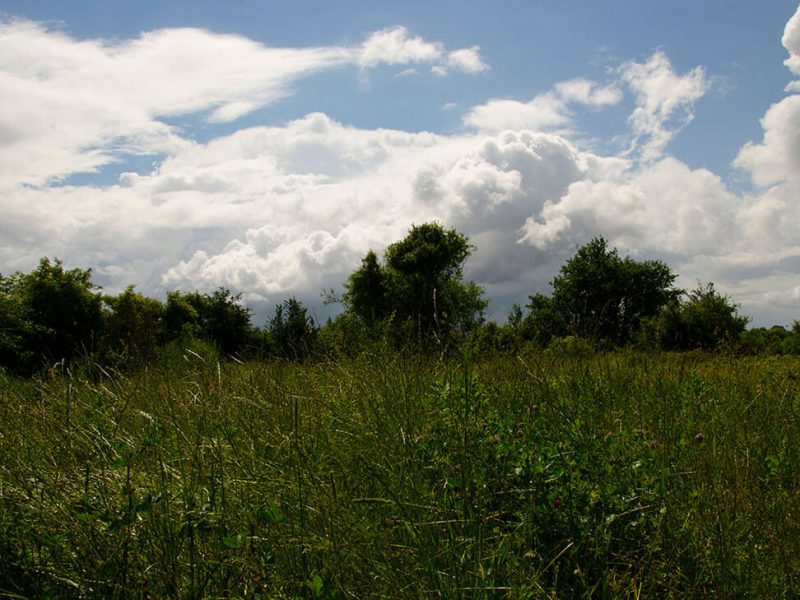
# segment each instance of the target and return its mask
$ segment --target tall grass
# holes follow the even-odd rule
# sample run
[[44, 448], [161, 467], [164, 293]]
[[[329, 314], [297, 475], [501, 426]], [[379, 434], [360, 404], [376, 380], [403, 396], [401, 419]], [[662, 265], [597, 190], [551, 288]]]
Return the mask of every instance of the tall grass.
[[581, 357], [546, 354], [446, 361], [382, 353], [328, 364], [223, 363], [198, 347], [163, 357], [161, 364], [132, 375], [91, 370], [78, 374], [59, 368], [35, 380], [2, 379], [0, 392], [0, 596], [14, 597], [513, 598], [586, 597], [796, 597], [800, 591], [800, 363], [795, 359], [734, 359], [684, 355], [611, 354]]

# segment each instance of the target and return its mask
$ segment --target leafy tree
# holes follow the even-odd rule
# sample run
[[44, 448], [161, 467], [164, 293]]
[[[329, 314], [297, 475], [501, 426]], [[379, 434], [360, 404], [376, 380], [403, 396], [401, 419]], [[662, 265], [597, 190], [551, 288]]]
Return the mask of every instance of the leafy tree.
[[180, 294], [182, 293], [178, 290], [167, 293], [167, 299], [163, 316], [163, 332], [165, 337], [165, 341], [169, 341], [184, 337], [193, 337], [199, 333], [199, 313], [193, 304], [187, 296]]
[[800, 321], [796, 320], [793, 323], [788, 335], [782, 344], [781, 349], [784, 354], [800, 354]]
[[185, 335], [198, 336], [217, 345], [222, 354], [230, 355], [242, 350], [252, 338], [253, 333], [250, 321], [251, 310], [240, 303], [241, 295], [233, 295], [228, 289], [220, 288], [211, 294], [195, 292], [182, 295], [179, 291], [168, 293], [164, 317], [164, 326], [169, 340]]
[[389, 299], [389, 285], [388, 276], [381, 265], [375, 252], [370, 250], [362, 261], [361, 267], [350, 276], [346, 285], [346, 291], [343, 299], [352, 314], [361, 319], [369, 332], [374, 332], [377, 325], [389, 315], [390, 308]]
[[266, 331], [267, 337], [270, 344], [275, 352], [291, 360], [302, 360], [310, 356], [315, 349], [319, 330], [312, 317], [308, 313], [302, 302], [293, 297], [276, 306], [274, 315], [268, 321]]
[[664, 348], [678, 350], [703, 349], [717, 349], [721, 344], [739, 339], [744, 332], [749, 318], [738, 314], [738, 308], [728, 297], [717, 292], [712, 283], [704, 284], [699, 284], [698, 288], [690, 292], [686, 301], [682, 302], [678, 299], [673, 300], [662, 310], [655, 322], [656, 334]]
[[561, 313], [557, 311], [554, 299], [538, 292], [529, 298], [530, 302], [526, 307], [529, 311], [522, 320], [521, 333], [523, 339], [533, 341], [538, 345], [544, 347], [555, 337], [561, 337], [567, 334], [567, 324]]
[[775, 325], [769, 328], [760, 327], [746, 330], [740, 337], [741, 350], [750, 354], [770, 354], [774, 355], [789, 354], [800, 354], [800, 322], [795, 321], [790, 329], [779, 325]]
[[3, 279], [2, 302], [5, 308], [3, 346], [8, 350], [16, 349], [19, 353], [18, 358], [22, 370], [28, 370], [41, 360], [54, 361], [73, 358], [79, 352], [89, 353], [93, 350], [102, 330], [102, 318], [101, 297], [91, 279], [91, 270], [74, 269], [65, 270], [60, 259], [43, 258], [35, 270], [27, 274], [18, 273]]
[[598, 237], [583, 246], [561, 267], [560, 272], [552, 281], [553, 293], [550, 299], [540, 294], [531, 297], [529, 327], [534, 337], [543, 342], [553, 336], [574, 335], [604, 343], [623, 344], [631, 341], [644, 319], [658, 314], [659, 310], [681, 293], [672, 286], [676, 276], [666, 264], [655, 260], [640, 262], [629, 257], [621, 258], [616, 249], [609, 249], [604, 237]]
[[35, 360], [30, 341], [31, 342], [38, 328], [22, 301], [21, 290], [21, 284], [22, 274], [18, 273], [8, 277], [0, 276], [0, 366], [20, 374], [29, 372]]
[[508, 323], [502, 326], [492, 321], [488, 321], [476, 326], [468, 335], [466, 341], [466, 348], [473, 354], [477, 356], [493, 354], [499, 352], [507, 353], [519, 351], [521, 339], [513, 325]]
[[354, 314], [349, 312], [344, 312], [327, 321], [324, 326], [320, 328], [317, 343], [322, 354], [327, 357], [348, 356], [355, 356], [377, 341], [375, 330], [368, 332], [362, 320]]
[[241, 304], [241, 294], [233, 295], [228, 289], [220, 287], [211, 294], [194, 294], [190, 296], [190, 301], [198, 311], [201, 334], [218, 345], [223, 354], [231, 355], [244, 349], [252, 335], [251, 319], [251, 309]]
[[385, 265], [381, 265], [375, 253], [370, 251], [362, 262], [362, 266], [348, 278], [344, 300], [349, 312], [360, 318], [371, 332], [379, 325], [390, 325], [396, 337], [410, 337], [419, 341], [437, 340], [443, 342], [456, 333], [467, 333], [481, 322], [487, 302], [483, 299], [483, 289], [473, 283], [463, 281], [463, 264], [474, 249], [464, 235], [453, 229], [446, 230], [439, 224], [432, 223], [412, 227], [405, 238], [390, 245], [384, 255]]
[[162, 321], [165, 311], [165, 305], [159, 301], [142, 295], [134, 291], [132, 284], [122, 293], [116, 296], [105, 296], [104, 301], [111, 311], [106, 315], [105, 336], [106, 350], [113, 353], [125, 355], [134, 359], [144, 359], [154, 356], [163, 335], [163, 326]]

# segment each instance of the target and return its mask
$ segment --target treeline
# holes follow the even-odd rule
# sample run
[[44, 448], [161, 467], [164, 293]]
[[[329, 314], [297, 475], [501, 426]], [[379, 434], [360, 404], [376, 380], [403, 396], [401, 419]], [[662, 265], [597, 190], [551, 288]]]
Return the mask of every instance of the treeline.
[[206, 343], [223, 355], [241, 358], [274, 357], [297, 360], [342, 354], [356, 354], [377, 344], [439, 352], [469, 348], [475, 352], [519, 351], [525, 345], [564, 351], [591, 351], [629, 346], [678, 351], [697, 349], [783, 354], [800, 353], [800, 321], [790, 329], [779, 326], [746, 330], [748, 318], [739, 314], [736, 305], [707, 282], [688, 292], [674, 287], [676, 275], [665, 263], [624, 258], [600, 236], [581, 247], [552, 280], [552, 295], [534, 294], [524, 309], [516, 304], [503, 325], [484, 320], [487, 301], [482, 287], [463, 279], [463, 264], [475, 249], [463, 234], [434, 223], [412, 227], [405, 238], [389, 246], [382, 259], [371, 250], [345, 282], [342, 296], [327, 292], [326, 302], [340, 303], [344, 311], [321, 327], [297, 298], [285, 299], [261, 328], [252, 324], [252, 313], [238, 296], [223, 288], [210, 293], [172, 291], [164, 302], [139, 294], [132, 285], [118, 295], [106, 295], [92, 282], [90, 269], [65, 269], [61, 261], [43, 258], [33, 272], [0, 276], [0, 367], [16, 374], [30, 374], [45, 365], [82, 358], [121, 367], [141, 365], [190, 342]]

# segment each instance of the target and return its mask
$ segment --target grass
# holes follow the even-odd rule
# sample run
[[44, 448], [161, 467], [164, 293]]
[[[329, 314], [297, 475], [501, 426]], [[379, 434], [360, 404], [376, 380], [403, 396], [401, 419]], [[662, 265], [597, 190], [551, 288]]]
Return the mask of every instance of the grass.
[[543, 353], [469, 361], [446, 361], [387, 354], [325, 364], [222, 363], [196, 348], [136, 374], [55, 370], [32, 381], [0, 380], [0, 597], [183, 598], [312, 598], [797, 597], [800, 587], [800, 363], [797, 358], [732, 358], [691, 355], [608, 354], [582, 357]]

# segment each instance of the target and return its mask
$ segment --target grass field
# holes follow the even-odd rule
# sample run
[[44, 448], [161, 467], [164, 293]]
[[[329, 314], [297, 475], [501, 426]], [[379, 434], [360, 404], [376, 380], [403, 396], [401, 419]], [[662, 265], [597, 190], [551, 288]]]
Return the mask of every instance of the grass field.
[[800, 593], [800, 359], [614, 353], [583, 357], [542, 353], [484, 359], [433, 360], [387, 353], [323, 364], [221, 363], [198, 347], [136, 374], [56, 370], [29, 381], [0, 377], [0, 597], [184, 598], [251, 597], [274, 598], [542, 598], [797, 597]]

